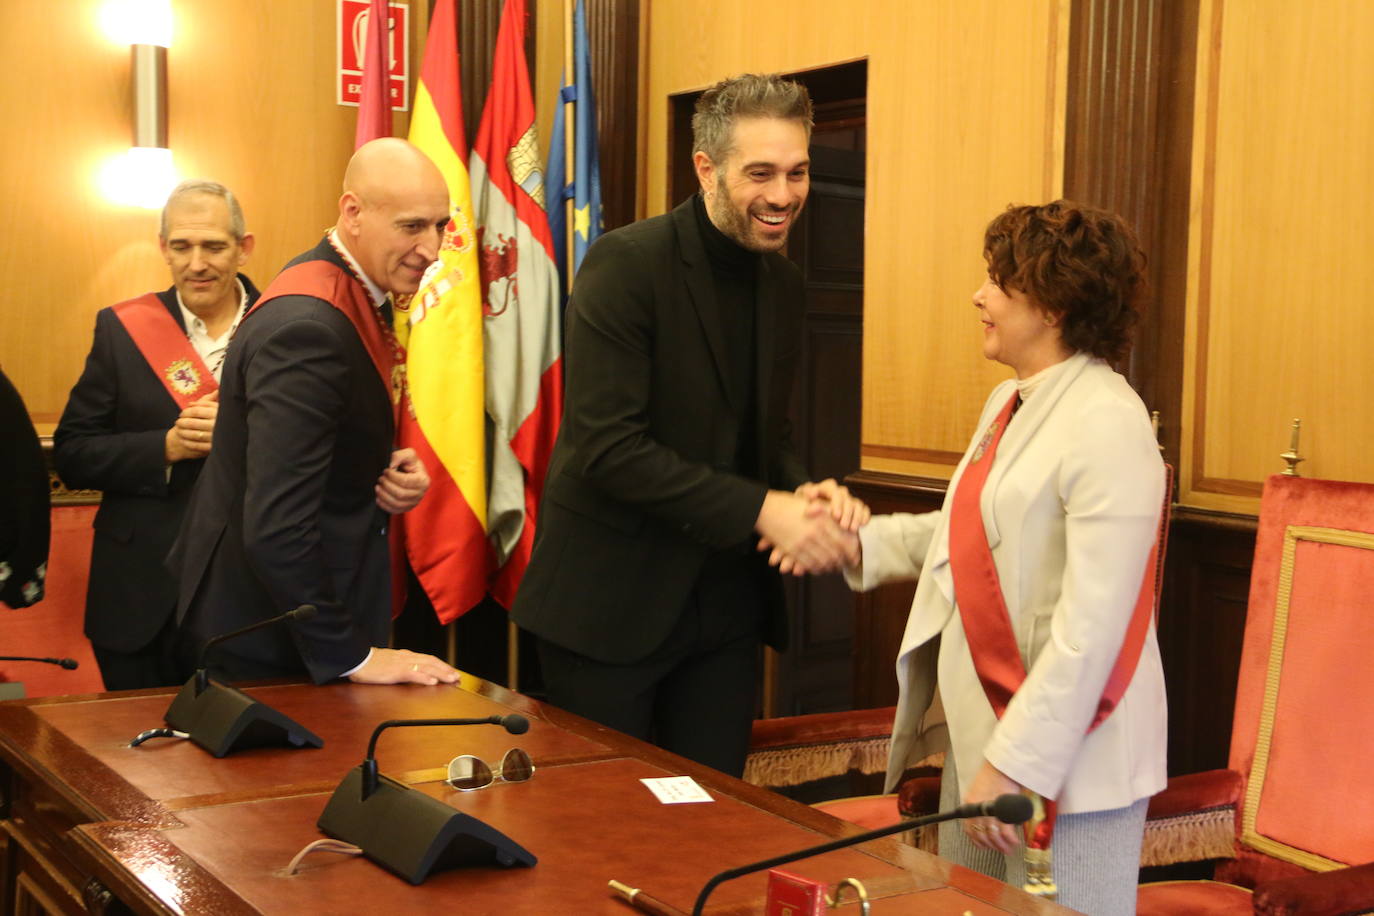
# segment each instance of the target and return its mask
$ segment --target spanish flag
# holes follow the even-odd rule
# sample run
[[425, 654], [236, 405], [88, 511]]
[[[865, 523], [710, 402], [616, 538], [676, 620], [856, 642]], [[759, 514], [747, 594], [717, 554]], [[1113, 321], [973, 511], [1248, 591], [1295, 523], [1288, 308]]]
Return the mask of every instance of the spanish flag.
[[[482, 299], [462, 112], [454, 0], [436, 0], [414, 102], [409, 139], [435, 162], [448, 182], [451, 216], [439, 255], [409, 305], [406, 370], [411, 408], [402, 411], [399, 434], [401, 445], [416, 448], [431, 475], [431, 487], [419, 505], [401, 516], [408, 559], [443, 624], [460, 616], [484, 599], [490, 562], [486, 533], [486, 492]], [[397, 312], [398, 333], [402, 330], [402, 312]]]

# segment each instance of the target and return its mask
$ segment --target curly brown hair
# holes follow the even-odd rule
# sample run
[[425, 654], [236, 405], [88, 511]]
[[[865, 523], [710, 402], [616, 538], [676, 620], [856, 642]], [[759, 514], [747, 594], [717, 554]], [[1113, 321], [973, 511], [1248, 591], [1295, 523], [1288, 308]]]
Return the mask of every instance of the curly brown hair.
[[1145, 257], [1130, 226], [1118, 215], [1064, 199], [1039, 206], [1010, 206], [990, 222], [985, 232], [984, 253], [990, 277], [1003, 289], [1014, 288], [1026, 294], [1033, 303], [1060, 320], [1062, 337], [1068, 347], [1111, 361], [1120, 361], [1131, 349], [1131, 335], [1145, 287]]

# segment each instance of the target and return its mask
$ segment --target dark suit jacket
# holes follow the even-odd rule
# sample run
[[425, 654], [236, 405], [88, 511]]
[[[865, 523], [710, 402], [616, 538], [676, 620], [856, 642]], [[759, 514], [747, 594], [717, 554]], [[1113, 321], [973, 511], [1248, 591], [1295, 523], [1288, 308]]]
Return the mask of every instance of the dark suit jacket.
[[[50, 539], [50, 492], [46, 465], [35, 429], [20, 394], [0, 370], [0, 601], [12, 608], [27, 607], [42, 599]], [[8, 651], [23, 651], [19, 645]]]
[[[223, 644], [224, 651], [283, 673], [306, 672], [319, 683], [336, 677], [363, 661], [369, 646], [384, 644], [390, 618], [387, 516], [375, 503], [374, 484], [391, 457], [394, 421], [390, 396], [350, 320], [329, 302], [305, 296], [285, 296], [265, 301], [240, 324], [224, 366], [214, 448], [206, 461], [170, 561], [181, 574], [177, 614], [191, 644], [310, 603], [320, 611], [313, 620], [265, 629]], [[327, 240], [294, 261], [325, 260], [343, 266]]]
[[[114, 651], [131, 652], [147, 646], [175, 610], [176, 583], [163, 564], [177, 532], [190, 493], [204, 460], [177, 461], [168, 479], [164, 437], [181, 411], [110, 307], [97, 313], [93, 343], [82, 374], [73, 388], [54, 436], [54, 458], [59, 475], [70, 488], [102, 490], [102, 502], [96, 514], [84, 633], [95, 645]], [[156, 295], [180, 328], [185, 329], [174, 287]], [[249, 279], [239, 275], [252, 304], [260, 295]]]
[[[667, 636], [683, 608], [708, 555], [725, 549], [747, 550], [767, 487], [796, 488], [807, 476], [789, 443], [786, 416], [798, 353], [803, 291], [799, 268], [779, 254], [760, 255], [757, 274], [755, 468], [733, 472], [742, 405], [733, 403], [727, 386], [725, 341], [714, 293], [714, 282], [690, 199], [670, 213], [608, 233], [593, 245], [580, 269], [568, 310], [565, 341], [566, 397], [562, 423], [549, 468], [533, 554], [511, 613], [519, 625], [558, 645], [607, 663], [632, 663], [651, 653]], [[779, 580], [759, 555], [756, 573], [767, 580], [769, 642], [781, 648], [787, 637]]]

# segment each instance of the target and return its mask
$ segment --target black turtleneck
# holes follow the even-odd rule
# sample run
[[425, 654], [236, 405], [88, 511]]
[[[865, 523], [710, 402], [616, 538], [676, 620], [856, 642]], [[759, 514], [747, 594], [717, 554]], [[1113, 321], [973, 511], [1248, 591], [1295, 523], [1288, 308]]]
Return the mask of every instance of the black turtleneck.
[[723, 333], [728, 365], [726, 373], [729, 399], [737, 409], [736, 422], [737, 436], [733, 471], [751, 475], [757, 470], [756, 429], [756, 279], [759, 255], [742, 247], [719, 230], [710, 220], [702, 197], [699, 193], [694, 199], [694, 211], [713, 278], [720, 323]]

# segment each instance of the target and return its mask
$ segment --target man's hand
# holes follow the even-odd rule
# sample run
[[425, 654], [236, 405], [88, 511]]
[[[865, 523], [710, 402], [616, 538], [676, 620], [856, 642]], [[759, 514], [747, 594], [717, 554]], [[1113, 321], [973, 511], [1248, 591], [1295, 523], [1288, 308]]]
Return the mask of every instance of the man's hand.
[[398, 514], [413, 508], [420, 502], [430, 484], [430, 479], [422, 462], [413, 449], [405, 448], [392, 451], [389, 467], [380, 475], [375, 489], [377, 505], [389, 514]]
[[458, 671], [434, 656], [401, 649], [376, 648], [372, 650], [367, 662], [349, 676], [349, 680], [356, 683], [373, 684], [389, 684], [412, 683], [432, 686], [442, 682], [448, 684], [456, 683], [460, 676]]
[[824, 502], [831, 516], [842, 529], [855, 533], [871, 518], [871, 510], [864, 502], [851, 494], [846, 487], [839, 484], [832, 477], [819, 482], [804, 483], [794, 492], [810, 502]]
[[[963, 828], [973, 845], [988, 849], [994, 849], [1010, 855], [1020, 843], [1020, 828], [1015, 825], [1004, 824], [994, 817], [964, 819]], [[964, 795], [963, 802], [968, 803], [979, 803], [992, 801], [1002, 794], [1019, 794], [1024, 789], [1021, 785], [1008, 777], [985, 760]]]
[[165, 443], [165, 459], [170, 464], [185, 460], [204, 458], [210, 451], [213, 438], [213, 431], [218, 409], [218, 389], [192, 403], [182, 410], [174, 425], [167, 431]]
[[761, 536], [759, 550], [773, 550], [769, 561], [783, 572], [798, 575], [828, 571], [859, 563], [858, 536], [839, 527], [823, 501], [810, 502], [796, 494], [770, 490], [766, 496], [755, 526]]

